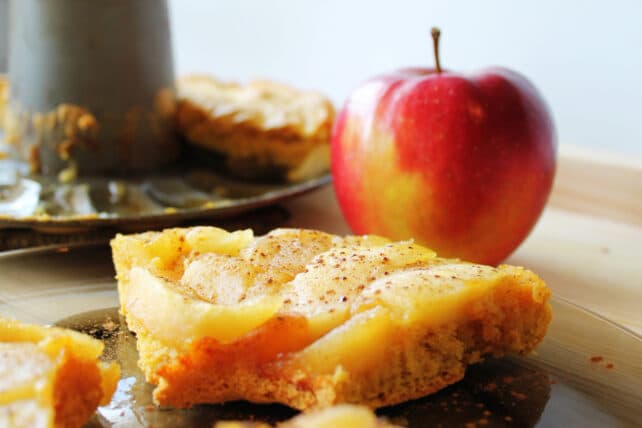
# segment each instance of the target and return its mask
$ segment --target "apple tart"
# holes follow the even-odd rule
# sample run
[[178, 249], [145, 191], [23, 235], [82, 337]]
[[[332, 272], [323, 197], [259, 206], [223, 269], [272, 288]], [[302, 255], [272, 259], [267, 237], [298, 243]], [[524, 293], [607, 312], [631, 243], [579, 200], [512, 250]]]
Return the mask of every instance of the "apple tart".
[[116, 388], [120, 373], [118, 365], [98, 362], [104, 346], [102, 342], [77, 332], [58, 328], [48, 328], [20, 323], [16, 321], [0, 318], [0, 427], [63, 428], [82, 427], [94, 412], [99, 404], [107, 404]]
[[395, 242], [376, 236], [337, 236], [313, 230], [277, 229], [264, 236], [254, 236], [250, 229], [231, 232], [211, 227], [195, 227], [117, 236], [111, 243], [117, 276], [120, 305], [130, 330], [136, 333], [140, 366], [150, 383], [155, 384], [154, 401], [161, 405], [181, 407], [243, 399], [258, 403], [279, 402], [300, 410], [343, 403], [361, 404], [373, 408], [390, 405], [427, 395], [463, 378], [466, 366], [489, 356], [530, 353], [543, 338], [551, 319], [550, 290], [536, 274], [523, 268], [506, 265], [493, 267], [437, 257], [434, 252], [411, 241]]
[[335, 113], [332, 103], [325, 97], [317, 92], [300, 90], [271, 81], [253, 81], [246, 85], [223, 82], [207, 76], [189, 76], [178, 80], [177, 87], [179, 101], [177, 117], [179, 131], [189, 144], [221, 156], [228, 171], [235, 175], [246, 178], [280, 177], [292, 182], [300, 181], [320, 175], [329, 169], [330, 150], [329, 141]]

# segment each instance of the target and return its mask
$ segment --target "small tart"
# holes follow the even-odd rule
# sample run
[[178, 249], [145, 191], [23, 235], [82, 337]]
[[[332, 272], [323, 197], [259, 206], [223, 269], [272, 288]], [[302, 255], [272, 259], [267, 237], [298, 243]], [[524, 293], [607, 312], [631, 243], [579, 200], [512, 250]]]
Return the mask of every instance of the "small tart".
[[326, 171], [329, 166], [329, 140], [335, 113], [331, 102], [318, 92], [299, 90], [283, 84], [269, 81], [254, 81], [244, 85], [219, 81], [210, 76], [189, 76], [178, 80], [177, 87], [179, 101], [178, 110], [178, 128], [188, 143], [223, 156], [228, 170], [235, 175], [252, 178], [269, 175], [280, 176], [290, 181], [299, 181], [316, 176]]

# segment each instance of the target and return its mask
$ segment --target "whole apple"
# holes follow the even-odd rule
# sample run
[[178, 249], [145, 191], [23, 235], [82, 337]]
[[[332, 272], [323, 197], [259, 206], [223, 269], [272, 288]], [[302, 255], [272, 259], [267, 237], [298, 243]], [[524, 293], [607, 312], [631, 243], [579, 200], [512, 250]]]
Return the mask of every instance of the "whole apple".
[[438, 31], [433, 30], [436, 61], [436, 69], [405, 69], [368, 80], [353, 92], [340, 112], [332, 135], [332, 169], [334, 188], [342, 211], [350, 227], [358, 234], [378, 234], [397, 240], [414, 238], [418, 242], [432, 248], [445, 257], [455, 257], [484, 264], [497, 264], [513, 252], [526, 237], [539, 218], [550, 194], [556, 167], [556, 134], [549, 109], [535, 87], [522, 75], [504, 68], [491, 68], [472, 74], [459, 74], [441, 69], [438, 57]]

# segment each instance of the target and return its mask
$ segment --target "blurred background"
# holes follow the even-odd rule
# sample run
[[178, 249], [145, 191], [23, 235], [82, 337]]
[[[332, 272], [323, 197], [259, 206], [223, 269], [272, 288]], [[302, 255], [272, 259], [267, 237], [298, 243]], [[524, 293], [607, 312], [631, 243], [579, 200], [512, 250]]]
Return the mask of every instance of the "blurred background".
[[360, 81], [375, 74], [405, 66], [421, 65], [434, 66], [429, 30], [432, 25], [439, 25], [442, 31], [441, 54], [442, 66], [456, 71], [471, 72], [490, 65], [501, 65], [520, 71], [533, 81], [549, 102], [555, 116], [560, 141], [592, 149], [642, 157], [642, 3], [634, 0], [592, 1], [579, 0], [515, 2], [510, 0], [462, 1], [430, 0], [238, 0], [230, 1], [192, 0], [170, 0], [175, 62], [178, 73], [209, 72], [226, 79], [245, 80], [257, 77], [268, 77], [323, 91], [339, 104]]
[[[560, 141], [592, 149], [642, 157], [642, 3], [635, 0], [615, 0], [608, 2], [569, 0], [562, 2], [551, 0], [516, 2], [510, 0], [460, 1], [430, 0], [236, 0], [232, 1], [190, 0], [170, 0], [175, 63], [178, 74], [205, 72], [227, 79], [244, 81], [257, 77], [270, 78], [325, 92], [339, 105], [359, 82], [372, 75], [406, 66], [433, 66], [433, 57], [428, 28], [436, 24], [442, 28], [441, 58], [445, 68], [470, 73], [489, 65], [501, 65], [520, 71], [531, 79], [541, 91], [553, 110]], [[6, 25], [6, 14], [2, 9], [7, 0], [0, 0], [0, 28]], [[6, 60], [0, 48], [0, 70], [4, 69]], [[0, 31], [0, 46], [4, 45], [6, 32]]]

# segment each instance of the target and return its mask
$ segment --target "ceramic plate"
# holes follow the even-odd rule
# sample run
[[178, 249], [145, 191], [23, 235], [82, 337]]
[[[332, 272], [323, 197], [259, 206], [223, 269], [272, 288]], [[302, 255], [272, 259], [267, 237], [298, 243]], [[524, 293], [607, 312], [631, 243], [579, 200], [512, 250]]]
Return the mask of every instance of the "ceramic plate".
[[[537, 349], [537, 353], [526, 358], [506, 358], [487, 361], [470, 368], [462, 381], [434, 395], [377, 411], [395, 422], [412, 427], [459, 426], [553, 427], [564, 426], [640, 426], [642, 403], [642, 338], [630, 331], [562, 299], [553, 298], [554, 320], [544, 341]], [[0, 255], [0, 314], [31, 322], [65, 325], [94, 335], [107, 343], [105, 359], [118, 359], [123, 367], [123, 376], [111, 405], [100, 408], [90, 423], [92, 427], [202, 427], [222, 419], [250, 419], [274, 422], [290, 417], [295, 413], [286, 407], [231, 403], [220, 406], [202, 406], [189, 410], [160, 410], [151, 405], [150, 388], [143, 380], [135, 364], [136, 354], [133, 338], [122, 325], [114, 308], [118, 303], [109, 249], [102, 247], [64, 248], [20, 251]]]

